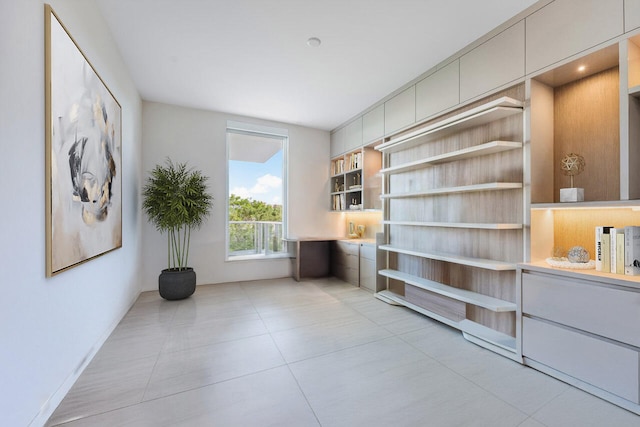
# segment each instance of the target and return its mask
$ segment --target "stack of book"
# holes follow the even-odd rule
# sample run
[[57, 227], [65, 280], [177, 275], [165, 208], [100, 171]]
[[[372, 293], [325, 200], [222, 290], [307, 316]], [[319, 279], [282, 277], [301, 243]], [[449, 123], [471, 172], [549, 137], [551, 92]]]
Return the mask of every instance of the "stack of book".
[[332, 175], [336, 175], [340, 174], [344, 172], [344, 159], [337, 159], [331, 163], [332, 168], [331, 173]]
[[363, 153], [360, 152], [356, 153], [352, 153], [349, 158], [349, 170], [361, 169], [362, 167], [362, 154]]
[[640, 226], [629, 226], [618, 228], [611, 226], [597, 226], [595, 229], [595, 252], [596, 270], [606, 272], [629, 275], [640, 275]]

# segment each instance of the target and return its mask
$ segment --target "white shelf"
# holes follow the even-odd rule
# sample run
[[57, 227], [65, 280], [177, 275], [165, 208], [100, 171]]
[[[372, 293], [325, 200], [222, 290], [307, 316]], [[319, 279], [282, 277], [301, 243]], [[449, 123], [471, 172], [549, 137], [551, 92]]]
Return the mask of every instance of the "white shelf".
[[531, 209], [538, 210], [545, 210], [549, 209], [552, 210], [575, 209], [607, 209], [624, 208], [628, 209], [635, 208], [640, 208], [640, 200], [622, 200], [618, 201], [600, 201], [578, 202], [554, 203], [535, 203], [531, 204]]
[[496, 271], [512, 271], [516, 270], [516, 264], [487, 259], [460, 256], [452, 254], [437, 252], [430, 252], [428, 253], [399, 248], [389, 245], [378, 246], [380, 250], [408, 255], [459, 264]]
[[433, 222], [411, 221], [397, 221], [385, 220], [380, 223], [386, 225], [414, 226], [431, 227], [476, 229], [502, 230], [523, 229], [523, 224], [499, 223], [467, 223], [445, 222]]
[[378, 272], [381, 275], [393, 279], [403, 281], [406, 283], [431, 292], [463, 302], [468, 303], [491, 310], [495, 312], [511, 312], [516, 311], [516, 304], [511, 302], [470, 291], [450, 286], [437, 282], [395, 270], [385, 269]]
[[451, 133], [458, 132], [465, 129], [488, 123], [517, 114], [522, 114], [524, 103], [508, 97], [503, 97], [498, 99], [461, 113], [399, 137], [391, 140], [376, 147], [380, 151], [391, 152], [407, 148], [443, 137]]
[[502, 141], [492, 141], [486, 143], [447, 153], [442, 154], [388, 168], [381, 169], [380, 172], [388, 174], [404, 172], [418, 169], [438, 164], [493, 154], [516, 149], [522, 148], [522, 142]]
[[484, 326], [467, 319], [457, 322], [427, 310], [406, 300], [403, 296], [399, 295], [387, 290], [374, 294], [377, 298], [385, 302], [404, 306], [462, 331], [465, 338], [479, 345], [490, 349], [510, 358], [516, 358], [516, 342], [515, 338]]
[[631, 95], [637, 98], [640, 98], [640, 85], [639, 85], [631, 88], [629, 88], [629, 95]]
[[522, 188], [522, 183], [498, 182], [493, 183], [488, 183], [454, 187], [446, 187], [414, 192], [381, 194], [383, 195], [379, 196], [383, 199], [390, 198], [402, 198], [417, 197], [435, 195], [457, 193], [503, 190], [517, 189]]

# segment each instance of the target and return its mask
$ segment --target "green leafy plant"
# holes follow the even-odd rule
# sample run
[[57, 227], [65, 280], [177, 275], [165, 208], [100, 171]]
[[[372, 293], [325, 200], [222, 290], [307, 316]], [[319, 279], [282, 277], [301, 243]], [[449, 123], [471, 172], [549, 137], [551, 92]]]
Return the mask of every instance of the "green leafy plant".
[[161, 233], [168, 232], [168, 269], [181, 270], [187, 268], [191, 233], [192, 229], [199, 228], [210, 213], [213, 197], [207, 193], [207, 183], [208, 178], [199, 171], [187, 168], [187, 163], [181, 163], [175, 164], [168, 158], [164, 165], [158, 165], [151, 171], [143, 190], [143, 208], [150, 222], [154, 224]]

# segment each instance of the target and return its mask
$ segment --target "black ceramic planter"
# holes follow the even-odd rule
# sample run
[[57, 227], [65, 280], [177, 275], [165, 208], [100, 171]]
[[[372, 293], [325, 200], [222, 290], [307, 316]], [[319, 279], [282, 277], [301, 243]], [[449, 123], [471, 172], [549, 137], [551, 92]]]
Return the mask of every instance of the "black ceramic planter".
[[166, 269], [162, 271], [159, 277], [159, 292], [161, 297], [168, 300], [178, 300], [186, 298], [190, 296], [195, 292], [196, 284], [196, 274], [193, 268], [186, 268], [181, 270], [175, 269]]

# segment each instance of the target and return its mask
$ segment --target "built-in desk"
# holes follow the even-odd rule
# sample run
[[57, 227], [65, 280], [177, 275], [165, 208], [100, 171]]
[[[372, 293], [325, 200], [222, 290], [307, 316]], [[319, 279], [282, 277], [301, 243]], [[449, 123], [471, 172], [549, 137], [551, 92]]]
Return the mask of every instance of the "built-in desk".
[[297, 282], [302, 278], [310, 278], [325, 277], [331, 275], [331, 242], [340, 239], [336, 238], [291, 238], [283, 239], [287, 242], [292, 265], [292, 276]]
[[[375, 251], [375, 239], [346, 239], [338, 237], [332, 238], [286, 238], [292, 265], [292, 277], [299, 282], [303, 278], [316, 278], [334, 275], [354, 285], [359, 287], [359, 271], [360, 247], [367, 244], [368, 252]], [[375, 275], [375, 266], [372, 273]], [[370, 271], [367, 275], [373, 275]]]

